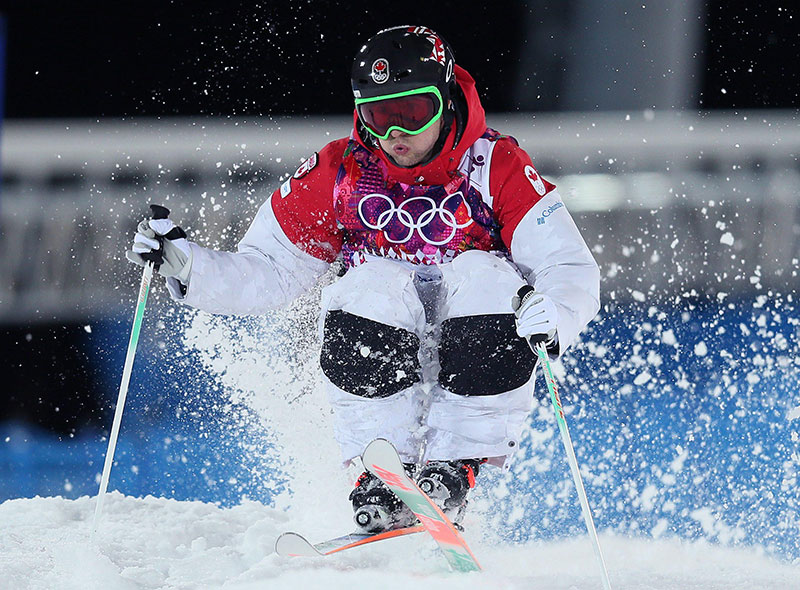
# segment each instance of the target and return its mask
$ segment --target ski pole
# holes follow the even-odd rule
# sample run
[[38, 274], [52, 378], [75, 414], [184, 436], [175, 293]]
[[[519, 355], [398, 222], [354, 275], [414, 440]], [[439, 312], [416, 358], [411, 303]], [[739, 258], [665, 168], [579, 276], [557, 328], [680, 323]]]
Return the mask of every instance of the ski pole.
[[[138, 301], [135, 312], [120, 385], [116, 407], [102, 474], [96, 505], [92, 529], [92, 536], [96, 532], [101, 516], [117, 442], [134, 359], [139, 337], [145, 308], [155, 265], [153, 261], [148, 261], [144, 268], [139, 290]], [[169, 215], [169, 210], [163, 206], [155, 205], [150, 205], [153, 219], [166, 219]]]
[[577, 490], [583, 516], [602, 575], [603, 590], [612, 590], [596, 530], [574, 450], [554, 377], [552, 371], [545, 345], [542, 341], [535, 345], [534, 350], [542, 362], [544, 375], [552, 405], [555, 412], [561, 436], [574, 482]]

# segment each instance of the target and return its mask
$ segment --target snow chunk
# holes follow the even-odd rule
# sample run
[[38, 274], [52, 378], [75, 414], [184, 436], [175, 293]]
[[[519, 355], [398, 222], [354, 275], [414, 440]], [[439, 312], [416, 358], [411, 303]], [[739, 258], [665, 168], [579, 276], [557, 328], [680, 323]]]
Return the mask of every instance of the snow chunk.
[[675, 458], [670, 464], [670, 469], [674, 472], [679, 472], [683, 470], [685, 461], [688, 457], [688, 450], [684, 449], [680, 446], [676, 446], [676, 450], [678, 454]]
[[655, 504], [655, 500], [658, 496], [659, 492], [658, 488], [653, 484], [649, 484], [641, 493], [640, 498], [643, 510], [650, 511], [654, 508]]
[[800, 406], [798, 406], [788, 412], [787, 415], [787, 420], [791, 421], [800, 418]]

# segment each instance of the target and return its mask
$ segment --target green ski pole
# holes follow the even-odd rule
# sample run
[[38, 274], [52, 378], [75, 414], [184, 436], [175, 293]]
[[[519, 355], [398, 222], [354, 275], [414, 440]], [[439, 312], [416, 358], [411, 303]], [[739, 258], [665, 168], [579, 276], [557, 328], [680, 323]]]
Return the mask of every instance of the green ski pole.
[[565, 418], [555, 379], [553, 375], [549, 359], [544, 342], [539, 342], [533, 348], [542, 363], [544, 375], [552, 405], [555, 412], [558, 425], [572, 475], [578, 494], [582, 513], [601, 572], [604, 590], [611, 590], [611, 586], [587, 496], [579, 469], [577, 460]]
[[[92, 529], [92, 536], [96, 532], [101, 516], [118, 438], [134, 360], [150, 286], [152, 280], [155, 264], [151, 261], [146, 264], [143, 272], [139, 290], [138, 300], [135, 312], [121, 380], [115, 412], [98, 493]], [[153, 219], [163, 219], [169, 217], [169, 210], [162, 206], [156, 205], [150, 205]]]

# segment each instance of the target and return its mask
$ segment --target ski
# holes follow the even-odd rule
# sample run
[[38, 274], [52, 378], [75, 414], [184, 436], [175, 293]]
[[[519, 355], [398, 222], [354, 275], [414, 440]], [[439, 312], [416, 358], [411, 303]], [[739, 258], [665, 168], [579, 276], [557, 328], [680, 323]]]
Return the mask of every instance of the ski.
[[310, 543], [307, 539], [298, 533], [286, 532], [279, 536], [275, 544], [275, 553], [282, 556], [293, 557], [299, 556], [306, 557], [321, 557], [374, 542], [421, 532], [426, 529], [421, 525], [400, 528], [373, 534], [356, 532], [331, 539], [315, 544]]
[[367, 446], [362, 457], [364, 467], [384, 482], [415, 514], [424, 528], [428, 531], [440, 547], [452, 569], [465, 572], [481, 570], [480, 566], [460, 533], [441, 510], [416, 484], [406, 473], [401, 460], [394, 446], [385, 439], [376, 439]]

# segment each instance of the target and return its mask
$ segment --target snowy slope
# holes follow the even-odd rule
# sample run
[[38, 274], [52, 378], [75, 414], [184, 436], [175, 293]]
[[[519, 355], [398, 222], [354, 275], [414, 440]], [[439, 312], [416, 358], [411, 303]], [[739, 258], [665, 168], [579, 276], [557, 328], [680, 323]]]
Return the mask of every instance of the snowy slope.
[[[219, 504], [110, 494], [96, 540], [89, 539], [95, 498], [21, 498], [0, 503], [0, 590], [258, 588], [424, 588], [589, 589], [601, 587], [549, 405], [535, 407], [530, 430], [511, 473], [482, 472], [467, 518], [465, 535], [486, 571], [480, 574], [451, 574], [432, 542], [423, 535], [389, 541], [322, 560], [286, 559], [270, 554], [277, 535], [295, 529], [316, 542], [351, 529], [347, 498], [350, 482], [341, 470], [326, 400], [318, 386], [316, 304], [307, 300], [274, 317], [241, 320], [186, 313], [181, 352], [200, 362], [206, 372], [175, 376], [177, 395], [184, 396], [175, 428], [195, 428], [208, 442], [224, 446], [243, 463], [201, 461], [186, 448], [175, 462], [151, 466], [153, 455], [141, 454], [126, 466], [124, 456], [112, 472], [110, 489], [120, 489], [149, 470], [155, 472], [152, 482], [176, 497], [219, 500]], [[614, 589], [800, 589], [798, 416], [796, 325], [755, 306], [729, 318], [713, 311], [655, 324], [631, 319], [631, 310], [605, 322], [575, 356], [585, 363], [559, 367], [569, 419], [596, 520]], [[736, 348], [738, 340], [696, 341], [709, 333], [732, 334], [743, 324], [759, 326], [761, 353], [750, 360], [749, 349]], [[133, 418], [143, 407], [144, 385], [134, 390], [120, 443], [136, 437]], [[200, 473], [216, 468], [219, 473], [181, 489], [178, 464]], [[616, 354], [604, 344], [614, 339], [644, 343]], [[178, 445], [144, 435], [153, 448]], [[101, 458], [78, 453], [81, 461], [91, 458], [96, 472]], [[220, 386], [215, 398], [207, 382]]]
[[[106, 590], [220, 588], [243, 590], [316, 588], [351, 590], [355, 587], [401, 589], [420, 586], [462, 590], [466, 583], [480, 588], [536, 589], [600, 588], [591, 548], [584, 538], [552, 543], [497, 546], [485, 545], [476, 530], [465, 533], [486, 570], [479, 574], [451, 574], [432, 542], [424, 536], [397, 539], [321, 560], [282, 558], [270, 553], [276, 536], [285, 529], [301, 529], [313, 536], [314, 516], [300, 512], [288, 514], [250, 501], [226, 510], [212, 504], [151, 498], [137, 499], [114, 493], [107, 499], [105, 518], [93, 543], [90, 534], [95, 499], [32, 498], [7, 501], [0, 506], [0, 579], [5, 590]], [[799, 567], [781, 564], [753, 552], [666, 540], [658, 541], [602, 537], [614, 588], [660, 590], [760, 588], [773, 590], [798, 588]]]

